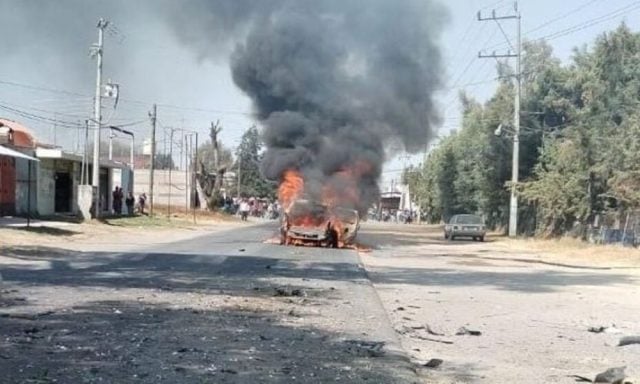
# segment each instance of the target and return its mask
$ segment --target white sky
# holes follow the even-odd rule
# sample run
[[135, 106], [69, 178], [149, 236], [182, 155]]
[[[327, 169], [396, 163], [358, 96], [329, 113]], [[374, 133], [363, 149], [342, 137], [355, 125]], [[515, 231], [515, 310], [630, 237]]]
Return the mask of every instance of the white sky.
[[[111, 19], [119, 32], [107, 34], [105, 41], [105, 81], [110, 78], [121, 85], [122, 100], [114, 114], [107, 105], [104, 115], [113, 123], [137, 122], [146, 119], [152, 103], [158, 103], [158, 117], [161, 127], [182, 127], [199, 131], [203, 142], [207, 133], [210, 121], [219, 119], [225, 127], [220, 137], [227, 146], [235, 147], [244, 129], [253, 124], [249, 99], [240, 92], [232, 82], [228, 65], [223, 59], [215, 63], [200, 60], [193, 51], [182, 46], [165, 26], [150, 19], [140, 23], [140, 18], [120, 13], [109, 15], [97, 5], [78, 13], [84, 33], [63, 28], [32, 28], [22, 15], [11, 11], [18, 0], [0, 0], [0, 47], [9, 47], [9, 55], [0, 55], [0, 105], [28, 111], [41, 117], [66, 121], [82, 121], [91, 115], [95, 65], [88, 55], [89, 47], [96, 39], [95, 22], [102, 16]], [[506, 48], [505, 39], [496, 23], [476, 21], [476, 14], [479, 9], [489, 13], [494, 7], [499, 14], [512, 12], [513, 3], [509, 1], [477, 0], [442, 0], [450, 10], [451, 21], [442, 36], [446, 89], [437, 94], [443, 117], [442, 135], [457, 127], [460, 119], [457, 98], [458, 90], [463, 89], [478, 99], [485, 100], [494, 90], [495, 61], [477, 58], [478, 51], [484, 47]], [[524, 39], [535, 39], [564, 31], [550, 41], [557, 56], [566, 61], [570, 56], [574, 47], [589, 43], [599, 34], [614, 28], [624, 21], [636, 32], [640, 19], [640, 2], [627, 0], [524, 0], [519, 3]], [[54, 142], [54, 124], [19, 116], [0, 109], [0, 116], [15, 119], [34, 129], [42, 141]], [[397, 157], [387, 164], [383, 178], [383, 189], [394, 179], [399, 179], [404, 164], [419, 164], [422, 154], [409, 157]], [[78, 129], [58, 125], [55, 130], [57, 144], [73, 150], [78, 146]], [[131, 127], [141, 138], [149, 135], [149, 124], [145, 122]], [[515, 22], [506, 21], [501, 24], [510, 38], [515, 36]], [[63, 53], [55, 44], [62, 39], [67, 39], [72, 49]], [[52, 92], [28, 88], [23, 85], [47, 88], [71, 93]], [[20, 37], [27, 29], [31, 38], [24, 40]], [[163, 140], [163, 129], [159, 128], [158, 139]], [[37, 17], [46, 18], [45, 12]]]

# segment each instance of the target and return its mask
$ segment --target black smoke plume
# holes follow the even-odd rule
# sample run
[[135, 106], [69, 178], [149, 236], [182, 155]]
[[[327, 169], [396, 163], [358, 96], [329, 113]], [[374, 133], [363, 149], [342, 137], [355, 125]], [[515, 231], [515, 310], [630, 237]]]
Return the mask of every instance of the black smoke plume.
[[231, 48], [231, 68], [234, 81], [253, 101], [256, 114], [262, 125], [266, 151], [261, 169], [267, 178], [278, 180], [286, 170], [295, 169], [303, 173], [308, 194], [318, 198], [323, 186], [333, 184], [338, 191], [346, 181], [340, 172], [360, 164], [356, 208], [363, 212], [378, 198], [378, 184], [387, 149], [400, 147], [410, 152], [421, 151], [431, 138], [439, 119], [433, 95], [440, 88], [443, 71], [438, 40], [447, 15], [440, 6], [429, 0], [236, 0], [190, 2], [181, 11], [179, 33], [183, 40], [197, 48], [203, 57], [214, 56], [223, 41]]

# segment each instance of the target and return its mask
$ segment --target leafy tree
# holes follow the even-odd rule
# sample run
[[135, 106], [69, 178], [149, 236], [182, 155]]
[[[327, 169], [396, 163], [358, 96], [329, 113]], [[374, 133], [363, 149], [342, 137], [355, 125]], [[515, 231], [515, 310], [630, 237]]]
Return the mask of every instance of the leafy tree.
[[[591, 48], [584, 47], [575, 51], [570, 63], [566, 66], [553, 56], [552, 47], [545, 42], [528, 42], [524, 44], [522, 83], [520, 153], [520, 182], [517, 189], [521, 197], [519, 216], [520, 230], [536, 230], [540, 234], [557, 235], [586, 227], [598, 213], [640, 208], [640, 112], [637, 107], [640, 101], [640, 36], [623, 24], [617, 29], [598, 37]], [[512, 143], [509, 136], [513, 119], [513, 71], [502, 62], [497, 69], [501, 79], [495, 92], [487, 102], [480, 104], [463, 93], [460, 98], [463, 113], [460, 127], [429, 154], [420, 168], [412, 170], [407, 179], [422, 208], [429, 213], [429, 219], [435, 222], [459, 211], [483, 213], [490, 226], [506, 226], [509, 214], [508, 201], [511, 175]], [[492, 133], [500, 123], [508, 137], [497, 137]]]
[[261, 173], [259, 167], [262, 160], [262, 143], [258, 129], [254, 126], [246, 131], [243, 135], [239, 146], [236, 152], [236, 164], [234, 164], [234, 170], [240, 173], [239, 181], [240, 183], [240, 194], [244, 196], [263, 197], [274, 199], [276, 195], [276, 184], [265, 179]]

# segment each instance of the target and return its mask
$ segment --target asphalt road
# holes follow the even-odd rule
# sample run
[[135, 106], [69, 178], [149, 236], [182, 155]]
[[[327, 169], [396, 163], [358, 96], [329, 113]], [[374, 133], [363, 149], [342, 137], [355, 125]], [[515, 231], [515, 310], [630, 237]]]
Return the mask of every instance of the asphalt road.
[[272, 223], [211, 234], [193, 239], [130, 252], [112, 252], [106, 247], [102, 252], [75, 252], [62, 249], [36, 247], [3, 249], [3, 284], [0, 289], [0, 383], [291, 383], [295, 382], [410, 383], [418, 380], [399, 344], [387, 316], [354, 251], [312, 248], [294, 248], [264, 243], [276, 230]]

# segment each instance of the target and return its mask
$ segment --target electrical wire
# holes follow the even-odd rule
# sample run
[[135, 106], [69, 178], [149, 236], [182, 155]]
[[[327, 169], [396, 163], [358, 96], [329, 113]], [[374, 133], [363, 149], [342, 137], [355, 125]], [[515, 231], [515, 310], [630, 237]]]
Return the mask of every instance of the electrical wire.
[[[640, 1], [634, 1], [603, 15], [578, 23], [564, 29], [547, 34], [530, 40], [534, 42], [539, 41], [547, 41], [566, 36], [602, 23], [627, 14], [640, 8]], [[490, 46], [486, 46], [483, 50], [488, 50], [505, 47], [506, 43], [501, 43]], [[527, 36], [529, 32], [522, 35]], [[533, 30], [540, 30], [536, 28]]]

